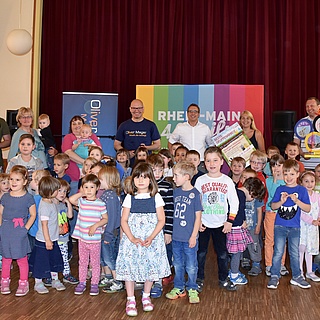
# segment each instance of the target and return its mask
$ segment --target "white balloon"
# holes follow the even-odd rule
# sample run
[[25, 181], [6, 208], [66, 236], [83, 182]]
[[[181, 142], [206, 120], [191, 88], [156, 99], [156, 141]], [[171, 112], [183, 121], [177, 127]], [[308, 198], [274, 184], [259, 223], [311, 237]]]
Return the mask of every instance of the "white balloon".
[[23, 29], [15, 29], [9, 33], [7, 39], [6, 43], [8, 48], [10, 52], [16, 55], [23, 55], [27, 53], [31, 50], [33, 42], [32, 38], [30, 34], [27, 30]]

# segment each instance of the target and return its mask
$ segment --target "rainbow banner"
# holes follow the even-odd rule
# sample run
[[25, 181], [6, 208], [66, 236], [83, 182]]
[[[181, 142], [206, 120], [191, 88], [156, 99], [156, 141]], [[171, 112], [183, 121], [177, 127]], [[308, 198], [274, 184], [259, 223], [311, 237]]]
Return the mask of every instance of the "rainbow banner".
[[167, 142], [177, 123], [187, 121], [187, 107], [192, 103], [198, 104], [201, 110], [199, 121], [208, 125], [214, 135], [222, 131], [226, 128], [239, 120], [241, 112], [248, 109], [253, 114], [257, 128], [263, 133], [264, 125], [263, 121], [264, 111], [264, 85], [136, 85], [136, 98], [141, 99], [145, 107], [144, 117], [155, 121], [161, 136], [161, 147], [167, 147]]

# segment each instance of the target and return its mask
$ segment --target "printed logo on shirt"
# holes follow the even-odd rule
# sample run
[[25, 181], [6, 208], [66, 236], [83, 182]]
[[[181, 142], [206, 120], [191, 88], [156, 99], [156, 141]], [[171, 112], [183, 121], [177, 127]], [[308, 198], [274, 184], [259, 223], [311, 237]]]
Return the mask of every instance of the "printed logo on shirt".
[[182, 220], [179, 223], [181, 227], [185, 227], [187, 226], [187, 222], [185, 219], [185, 213], [187, 210], [187, 206], [191, 204], [191, 199], [195, 198], [195, 194], [192, 192], [191, 192], [188, 197], [182, 195], [180, 196], [176, 196], [174, 199], [175, 204], [175, 208], [174, 217]]
[[130, 131], [128, 130], [124, 133], [128, 136], [133, 137], [145, 137], [147, 136], [147, 132], [146, 131], [136, 130]]

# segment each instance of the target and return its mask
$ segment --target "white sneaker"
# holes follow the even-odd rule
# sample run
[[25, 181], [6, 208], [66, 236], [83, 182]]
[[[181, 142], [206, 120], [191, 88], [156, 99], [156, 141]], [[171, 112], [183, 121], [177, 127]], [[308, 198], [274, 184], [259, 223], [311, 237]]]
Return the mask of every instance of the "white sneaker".
[[313, 272], [309, 273], [306, 273], [306, 278], [307, 278], [315, 282], [320, 282], [320, 277], [319, 277]]

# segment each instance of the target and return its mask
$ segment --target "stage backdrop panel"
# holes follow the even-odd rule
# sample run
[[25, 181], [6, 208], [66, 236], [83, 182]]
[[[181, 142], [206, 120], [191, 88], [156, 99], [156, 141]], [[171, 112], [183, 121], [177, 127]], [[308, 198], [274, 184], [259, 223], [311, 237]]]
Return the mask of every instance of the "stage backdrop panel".
[[110, 93], [94, 93], [72, 92], [63, 92], [62, 124], [62, 135], [64, 136], [69, 133], [69, 124], [72, 117], [76, 115], [80, 115], [86, 123], [90, 124], [93, 132], [98, 136], [101, 142], [103, 150], [105, 154], [115, 156], [115, 152], [113, 145], [114, 140], [117, 129], [118, 103], [118, 94]]
[[174, 129], [177, 123], [186, 121], [187, 117], [187, 107], [192, 103], [198, 104], [201, 110], [199, 121], [208, 125], [214, 135], [222, 131], [227, 127], [239, 121], [241, 111], [248, 110], [253, 114], [257, 128], [263, 133], [264, 129], [263, 115], [264, 115], [264, 85], [136, 85], [136, 97], [144, 102], [145, 110], [144, 116], [149, 119], [153, 120], [156, 124], [161, 135], [161, 147], [167, 147], [168, 138]]

